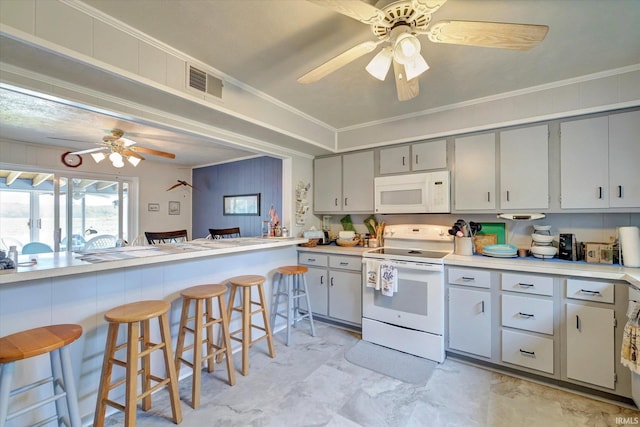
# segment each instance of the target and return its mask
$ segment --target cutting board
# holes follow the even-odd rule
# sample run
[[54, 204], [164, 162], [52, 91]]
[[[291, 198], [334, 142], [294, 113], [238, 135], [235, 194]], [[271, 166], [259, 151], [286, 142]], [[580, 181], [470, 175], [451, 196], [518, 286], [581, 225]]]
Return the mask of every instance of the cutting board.
[[498, 240], [498, 234], [476, 234], [474, 238], [476, 249], [476, 253], [481, 254], [485, 245], [497, 244]]
[[506, 240], [506, 223], [481, 223], [482, 227], [481, 231], [475, 236], [494, 234], [497, 236], [497, 244], [503, 244], [507, 243]]

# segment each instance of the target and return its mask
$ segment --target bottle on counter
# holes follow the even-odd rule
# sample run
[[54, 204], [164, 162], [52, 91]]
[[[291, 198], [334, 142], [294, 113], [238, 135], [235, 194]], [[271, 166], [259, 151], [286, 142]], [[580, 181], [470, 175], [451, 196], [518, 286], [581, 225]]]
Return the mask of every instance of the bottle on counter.
[[16, 267], [17, 269], [18, 261], [18, 256], [17, 247], [15, 246], [10, 246], [10, 248], [7, 256], [8, 256], [9, 259], [11, 259]]

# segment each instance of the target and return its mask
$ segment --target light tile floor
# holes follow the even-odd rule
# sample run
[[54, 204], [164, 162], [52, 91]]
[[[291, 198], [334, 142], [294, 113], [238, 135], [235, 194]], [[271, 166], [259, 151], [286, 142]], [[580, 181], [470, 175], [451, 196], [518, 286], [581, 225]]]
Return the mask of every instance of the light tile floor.
[[[212, 375], [203, 372], [201, 407], [194, 411], [189, 405], [191, 381], [188, 377], [180, 382], [183, 416], [181, 427], [246, 426], [327, 426], [331, 427], [372, 426], [438, 426], [545, 426], [612, 426], [640, 424], [640, 412], [465, 364], [450, 358], [438, 366], [426, 386], [422, 387], [400, 381], [351, 364], [343, 355], [360, 338], [357, 334], [316, 322], [317, 337], [311, 337], [304, 322], [293, 334], [290, 348], [283, 344], [284, 332], [276, 334], [276, 359], [268, 358], [264, 339], [250, 350], [251, 367], [249, 375], [245, 377], [238, 372], [236, 386], [227, 385], [223, 362]], [[138, 426], [172, 426], [166, 391], [154, 395], [153, 408], [147, 414], [139, 409], [137, 414]], [[118, 412], [107, 419], [106, 426], [123, 426], [123, 416]], [[235, 364], [239, 368], [240, 354], [235, 353]]]

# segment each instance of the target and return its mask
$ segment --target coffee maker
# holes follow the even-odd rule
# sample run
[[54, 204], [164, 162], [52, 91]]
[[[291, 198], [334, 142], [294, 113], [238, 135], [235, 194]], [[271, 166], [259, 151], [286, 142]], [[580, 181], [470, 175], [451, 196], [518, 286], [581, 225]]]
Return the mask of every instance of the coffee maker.
[[578, 259], [577, 246], [575, 235], [566, 233], [560, 233], [559, 237], [558, 258], [566, 260], [576, 261]]

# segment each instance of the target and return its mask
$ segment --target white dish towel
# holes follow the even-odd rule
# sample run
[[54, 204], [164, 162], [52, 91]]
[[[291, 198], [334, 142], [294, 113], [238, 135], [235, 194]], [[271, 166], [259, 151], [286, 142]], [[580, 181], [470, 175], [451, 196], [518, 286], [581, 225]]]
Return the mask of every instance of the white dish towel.
[[380, 268], [380, 281], [381, 293], [386, 296], [393, 296], [394, 293], [398, 291], [398, 277], [397, 268], [391, 264], [385, 263], [381, 263]]
[[381, 290], [380, 283], [380, 273], [379, 275], [380, 267], [380, 261], [374, 260], [366, 260], [366, 287], [373, 288], [377, 290]]
[[624, 328], [623, 335], [623, 339], [621, 349], [621, 364], [629, 368], [633, 372], [640, 375], [640, 356], [639, 352], [640, 348], [640, 303], [635, 303], [630, 313], [628, 311], [628, 320]]

